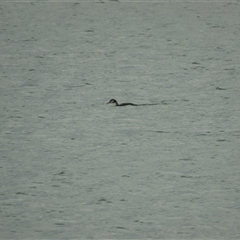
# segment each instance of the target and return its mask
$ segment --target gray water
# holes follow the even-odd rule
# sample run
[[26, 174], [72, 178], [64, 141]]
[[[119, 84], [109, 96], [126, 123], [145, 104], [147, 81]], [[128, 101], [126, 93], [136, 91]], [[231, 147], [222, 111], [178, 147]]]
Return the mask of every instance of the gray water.
[[[0, 238], [23, 239], [27, 238], [42, 239], [103, 239], [131, 239], [135, 238], [181, 239], [236, 239], [240, 238], [240, 169], [239, 165], [240, 153], [240, 96], [239, 92], [240, 40], [240, 2], [137, 2], [133, 3], [117, 1], [88, 3], [37, 2], [2, 2], [0, 6], [0, 77], [1, 81], [0, 100], [1, 104], [0, 173], [1, 188], [0, 197]], [[112, 97], [120, 101], [154, 105], [118, 107], [106, 104]]]

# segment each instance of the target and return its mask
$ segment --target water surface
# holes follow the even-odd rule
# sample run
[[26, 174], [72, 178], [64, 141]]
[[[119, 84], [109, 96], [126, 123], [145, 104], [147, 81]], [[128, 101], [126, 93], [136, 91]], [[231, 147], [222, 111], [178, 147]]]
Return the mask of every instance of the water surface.
[[[239, 176], [240, 101], [239, 88], [239, 3], [216, 2], [168, 3], [130, 3], [124, 2], [88, 3], [58, 3], [37, 1], [30, 3], [2, 3], [0, 11], [1, 33], [0, 37], [1, 87], [0, 92], [1, 112], [0, 125], [1, 129], [0, 172], [1, 185], [0, 238], [70, 239], [77, 238], [138, 239], [142, 238], [167, 239], [192, 239], [196, 238], [227, 239], [240, 239]], [[106, 104], [112, 97], [121, 102], [133, 102], [144, 106], [114, 107]]]

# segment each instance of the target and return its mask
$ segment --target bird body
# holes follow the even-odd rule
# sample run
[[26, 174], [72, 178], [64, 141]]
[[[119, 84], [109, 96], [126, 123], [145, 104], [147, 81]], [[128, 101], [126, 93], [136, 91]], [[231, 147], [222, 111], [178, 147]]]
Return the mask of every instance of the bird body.
[[114, 106], [129, 106], [127, 105], [134, 106], [139, 106], [137, 104], [129, 103], [124, 103], [118, 104], [118, 103], [115, 99], [111, 99], [107, 104], [113, 103], [114, 104], [116, 105]]

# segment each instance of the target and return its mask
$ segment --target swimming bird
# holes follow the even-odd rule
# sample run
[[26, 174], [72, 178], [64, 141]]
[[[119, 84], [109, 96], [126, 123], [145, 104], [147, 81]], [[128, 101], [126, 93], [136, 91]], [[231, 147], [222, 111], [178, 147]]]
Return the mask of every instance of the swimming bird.
[[118, 103], [115, 99], [111, 99], [107, 104], [112, 103], [116, 105], [114, 106], [129, 106], [127, 105], [135, 106], [139, 106], [137, 104], [129, 103], [124, 103], [118, 104]]

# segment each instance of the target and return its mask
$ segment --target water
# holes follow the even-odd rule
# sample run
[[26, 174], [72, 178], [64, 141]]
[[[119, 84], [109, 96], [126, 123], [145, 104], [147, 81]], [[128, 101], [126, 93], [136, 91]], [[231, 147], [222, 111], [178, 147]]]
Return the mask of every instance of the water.
[[[239, 90], [239, 2], [145, 3], [110, 2], [102, 3], [6, 3], [1, 4], [1, 55], [1, 132], [0, 169], [1, 187], [0, 238], [42, 238], [46, 239], [101, 238], [116, 239], [159, 238], [192, 239], [197, 238], [240, 239], [239, 176], [240, 99]], [[132, 102], [138, 104], [156, 104], [133, 107], [116, 107], [105, 104], [113, 97], [120, 102]]]

